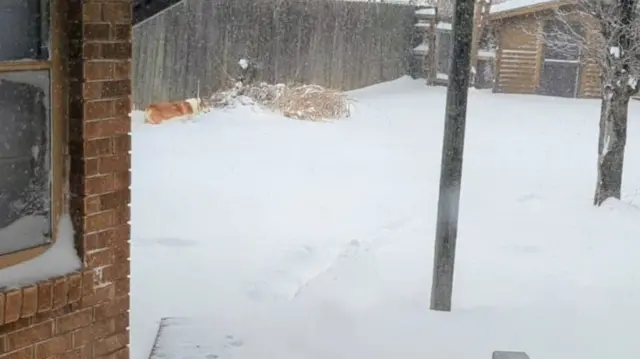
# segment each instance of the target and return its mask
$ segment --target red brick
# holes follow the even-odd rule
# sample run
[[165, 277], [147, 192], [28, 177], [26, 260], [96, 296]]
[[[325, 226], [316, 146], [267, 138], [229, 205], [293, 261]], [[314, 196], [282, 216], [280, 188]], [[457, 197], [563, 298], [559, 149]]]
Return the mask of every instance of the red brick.
[[[122, 61], [114, 63], [114, 80], [130, 80], [132, 72], [131, 65], [131, 61]], [[116, 31], [116, 38], [130, 39], [132, 33], [128, 32], [124, 33], [126, 32], [119, 33], [119, 31]], [[130, 29], [127, 25], [126, 29]]]
[[35, 285], [23, 288], [22, 298], [22, 302], [21, 317], [28, 317], [32, 316], [37, 313], [38, 305], [38, 287]]
[[35, 349], [35, 359], [45, 359], [49, 358], [53, 356], [62, 354], [72, 349], [72, 338], [70, 334], [68, 335], [62, 335], [54, 337], [46, 341], [36, 344]]
[[127, 296], [118, 298], [117, 298], [110, 302], [108, 302], [98, 305], [94, 309], [94, 317], [96, 321], [100, 321], [105, 320], [126, 312], [129, 310], [129, 297]]
[[115, 24], [114, 31], [114, 39], [117, 41], [124, 41], [128, 42], [132, 41], [132, 30], [130, 26], [126, 25], [119, 24]]
[[[127, 189], [120, 190], [115, 192], [106, 193], [100, 196], [100, 208], [102, 211], [107, 210], [114, 209], [126, 206], [130, 203], [130, 191], [127, 187]], [[120, 222], [116, 217], [116, 223]]]
[[104, 268], [103, 271], [103, 281], [108, 282], [116, 282], [116, 292], [115, 296], [118, 297], [124, 294], [128, 293], [128, 283], [125, 293], [118, 294], [119, 290], [117, 280], [125, 279], [129, 276], [130, 272], [130, 264], [128, 258], [116, 257], [116, 260], [114, 264]]
[[91, 359], [93, 358], [92, 354], [91, 347], [87, 345], [88, 346], [83, 346], [65, 353], [59, 356], [55, 357], [55, 359]]
[[98, 158], [95, 158], [91, 159], [85, 159], [84, 162], [84, 172], [85, 176], [89, 177], [100, 174], [99, 173], [98, 166]]
[[82, 92], [84, 99], [89, 100], [96, 100], [101, 98], [102, 92], [102, 83], [100, 82], [90, 82], [84, 83], [80, 82], [80, 85], [82, 85]]
[[111, 39], [111, 25], [107, 23], [85, 23], [83, 29], [84, 38], [88, 41], [107, 41]]
[[66, 278], [62, 277], [54, 281], [53, 290], [53, 304], [52, 308], [55, 309], [61, 308], [67, 304], [68, 296], [68, 284]]
[[123, 118], [123, 120], [127, 125], [127, 127], [130, 131], [130, 119], [129, 115], [130, 115], [132, 109], [132, 105], [131, 101], [129, 97], [124, 97], [115, 100], [115, 105], [114, 103], [115, 111], [115, 116], [118, 117]]
[[105, 338], [94, 343], [93, 348], [93, 356], [102, 356], [115, 351], [119, 349], [125, 348], [129, 343], [129, 336], [127, 332], [122, 333], [118, 333], [109, 337]]
[[96, 213], [101, 211], [100, 208], [100, 199], [98, 195], [92, 195], [92, 196], [84, 198], [82, 208], [84, 208], [84, 214], [87, 215]]
[[37, 324], [38, 324], [49, 321], [53, 318], [55, 317], [55, 311], [46, 311], [48, 312], [38, 313], [32, 317], [32, 325]]
[[34, 355], [34, 348], [32, 347], [26, 347], [26, 348], [16, 351], [5, 354], [0, 354], [0, 359], [32, 359]]
[[131, 161], [130, 154], [119, 154], [113, 156], [103, 157], [99, 158], [98, 167], [100, 173], [107, 173], [124, 171], [129, 170], [131, 165]]
[[48, 311], [52, 308], [53, 292], [53, 285], [51, 281], [45, 281], [38, 284], [38, 312], [43, 312]]
[[[104, 175], [94, 176], [89, 178], [85, 178], [84, 183], [84, 194], [88, 196], [98, 195], [110, 192], [114, 190], [114, 179], [113, 175], [109, 174], [102, 174]], [[97, 205], [99, 206], [100, 201]]]
[[9, 333], [26, 328], [27, 328], [33, 324], [33, 317], [28, 317], [30, 318], [20, 318], [19, 320], [9, 323], [5, 323], [4, 325], [0, 326], [0, 335], [8, 334]]
[[[109, 230], [88, 234], [83, 237], [83, 247], [86, 252], [88, 252], [109, 247], [112, 240], [114, 231], [113, 229], [109, 229]], [[99, 196], [95, 196], [98, 198], [99, 203]]]
[[83, 59], [88, 59], [86, 60], [95, 59], [99, 59], [103, 58], [103, 51], [102, 47], [100, 43], [83, 43]]
[[113, 154], [113, 147], [112, 142], [110, 138], [99, 138], [95, 139], [91, 139], [84, 142], [84, 157], [92, 157], [107, 156]]
[[[131, 92], [131, 80], [115, 80], [113, 81], [107, 81], [103, 82], [102, 89], [102, 95], [104, 98], [108, 98], [124, 96], [128, 96]], [[128, 55], [120, 55], [114, 54], [113, 57], [118, 59], [123, 58], [128, 58]]]
[[129, 327], [129, 313], [124, 313], [122, 314], [117, 316], [113, 318], [114, 326], [114, 332], [120, 332], [127, 331]]
[[9, 292], [5, 293], [5, 317], [4, 319], [5, 323], [9, 323], [17, 321], [20, 317], [22, 305], [22, 290], [14, 290]]
[[114, 175], [114, 189], [118, 190], [116, 189], [130, 188], [131, 181], [131, 177], [130, 172], [128, 169], [125, 171], [116, 172], [112, 175]]
[[[109, 80], [114, 77], [114, 64], [110, 62], [106, 61], [86, 61], [84, 64], [84, 79], [87, 81], [94, 81]], [[96, 26], [94, 25], [84, 25], [87, 26]], [[109, 31], [108, 26], [106, 24], [108, 32]], [[109, 35], [107, 31], [107, 39]]]
[[[128, 134], [130, 131], [130, 122], [129, 117], [112, 117], [115, 113], [112, 107], [108, 113], [102, 113], [106, 117], [99, 120], [94, 120], [84, 123], [84, 131], [83, 138], [84, 140], [103, 139], [109, 139], [105, 137], [110, 137]], [[108, 155], [111, 153], [102, 153], [100, 155]], [[115, 101], [108, 102], [113, 105]], [[93, 156], [85, 156], [89, 158]]]
[[101, 287], [95, 288], [93, 292], [89, 294], [84, 296], [81, 300], [82, 306], [84, 308], [92, 307], [99, 304], [111, 301], [115, 295], [115, 285], [112, 283]]
[[115, 242], [119, 244], [121, 243], [124, 244], [126, 243], [128, 245], [130, 241], [131, 234], [130, 227], [129, 225], [124, 225], [115, 228]]
[[5, 295], [4, 293], [0, 293], [0, 325], [1, 327], [3, 323], [4, 325], [5, 309]]
[[86, 296], [94, 294], [95, 272], [92, 270], [85, 270], [82, 274], [83, 278], [82, 283], [82, 292], [83, 296]]
[[52, 337], [53, 333], [53, 321], [49, 321], [38, 324], [7, 334], [7, 351], [13, 351], [43, 341]]
[[131, 150], [131, 136], [128, 134], [124, 134], [112, 138], [113, 142], [114, 152], [116, 154], [120, 154], [129, 153]]
[[106, 211], [98, 213], [85, 216], [83, 232], [87, 234], [109, 228], [114, 226], [115, 220], [115, 215], [113, 211]]
[[[126, 135], [130, 133], [131, 129], [131, 122], [128, 113], [122, 116], [122, 110], [116, 108], [114, 111], [114, 116], [118, 116], [113, 118], [102, 121], [102, 130], [103, 136], [107, 136], [111, 137], [115, 136]], [[122, 104], [115, 100], [115, 106], [122, 106]], [[120, 111], [120, 113], [117, 112]]]
[[114, 257], [112, 248], [106, 248], [95, 252], [91, 252], [85, 255], [85, 268], [87, 269], [107, 266], [112, 264], [114, 260]]
[[64, 316], [56, 319], [56, 334], [62, 334], [83, 327], [90, 325], [92, 322], [93, 314], [91, 308], [87, 308]]
[[73, 339], [74, 347], [76, 348], [91, 344], [93, 342], [99, 339], [107, 337], [115, 333], [115, 320], [111, 319], [106, 321], [93, 323], [93, 324], [87, 327], [82, 328], [73, 332]]
[[[115, 296], [117, 297], [126, 296], [130, 295], [130, 280], [127, 276], [125, 278], [115, 281]], [[126, 272], [128, 276], [129, 270], [129, 263], [127, 260], [126, 267]], [[117, 274], [124, 275], [125, 271], [124, 269], [123, 271]], [[124, 264], [123, 266], [122, 264], [121, 268], [125, 268]]]
[[84, 3], [83, 7], [83, 22], [98, 22], [102, 21], [102, 4], [98, 3]]
[[130, 208], [128, 205], [124, 205], [119, 207], [115, 209], [115, 225], [125, 225], [129, 223], [131, 215], [130, 212]]
[[106, 230], [86, 235], [84, 239], [84, 247], [86, 251], [90, 251], [112, 247], [116, 240], [116, 236], [118, 233], [115, 228], [111, 228]]
[[100, 322], [100, 321], [94, 323], [91, 330], [92, 334], [92, 340], [97, 340], [108, 336], [116, 332], [116, 323], [115, 319], [111, 319], [104, 321]]
[[77, 273], [69, 276], [68, 283], [69, 288], [68, 295], [68, 301], [71, 303], [77, 302], [81, 298], [82, 294], [82, 274]]
[[118, 350], [116, 352], [103, 356], [97, 357], [95, 358], [104, 359], [129, 359], [129, 352], [128, 348], [125, 348]]
[[132, 6], [130, 2], [111, 2], [104, 4], [103, 13], [103, 20], [115, 23], [120, 23], [129, 24], [132, 19]]
[[94, 129], [95, 126], [99, 126], [100, 122], [95, 121], [101, 119], [109, 118], [113, 117], [114, 113], [114, 102], [111, 100], [97, 100], [95, 101], [88, 101], [83, 104], [84, 112], [84, 120], [83, 124], [84, 126], [85, 138], [89, 139], [98, 136], [92, 136], [93, 132], [99, 132], [99, 129], [95, 130]]

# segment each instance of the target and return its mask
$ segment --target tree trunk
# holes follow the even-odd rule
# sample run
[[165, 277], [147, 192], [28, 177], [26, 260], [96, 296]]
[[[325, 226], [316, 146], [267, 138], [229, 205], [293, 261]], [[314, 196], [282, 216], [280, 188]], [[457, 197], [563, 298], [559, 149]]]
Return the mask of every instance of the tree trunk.
[[599, 142], [598, 147], [599, 151], [597, 171], [598, 175], [594, 201], [595, 206], [600, 206], [603, 202], [609, 198], [615, 198], [620, 199], [621, 194], [624, 153], [626, 143], [628, 108], [630, 99], [630, 95], [625, 89], [621, 89], [614, 85], [610, 85], [604, 87], [601, 109]]

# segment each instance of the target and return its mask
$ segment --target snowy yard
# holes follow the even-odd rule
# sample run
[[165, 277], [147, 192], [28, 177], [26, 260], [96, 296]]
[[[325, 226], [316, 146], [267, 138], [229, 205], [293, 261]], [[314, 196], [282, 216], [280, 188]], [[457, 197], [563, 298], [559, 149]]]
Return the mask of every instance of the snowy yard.
[[136, 123], [133, 129], [132, 242], [132, 358], [147, 359], [161, 317], [197, 317], [200, 329], [191, 331], [189, 340], [208, 345], [220, 359], [363, 359], [489, 359], [493, 350], [526, 350], [533, 359], [598, 358], [640, 358], [637, 336], [640, 328], [640, 186], [640, 102], [631, 103], [623, 202], [608, 202], [601, 209], [591, 206], [596, 170], [598, 101], [496, 94], [472, 90], [470, 97], [453, 312], [439, 313], [428, 310], [443, 124], [445, 88], [426, 88], [422, 82], [405, 78], [351, 93], [356, 100], [353, 118], [333, 123], [315, 123], [291, 120], [247, 107], [204, 115], [194, 123], [168, 123], [157, 127]]

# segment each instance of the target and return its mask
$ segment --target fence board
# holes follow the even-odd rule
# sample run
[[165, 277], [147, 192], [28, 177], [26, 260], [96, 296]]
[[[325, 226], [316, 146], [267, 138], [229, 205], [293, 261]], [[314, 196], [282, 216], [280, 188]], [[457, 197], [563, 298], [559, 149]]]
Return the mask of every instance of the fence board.
[[209, 94], [227, 85], [229, 77], [237, 75], [237, 61], [245, 55], [261, 64], [260, 79], [269, 83], [280, 82], [311, 83], [344, 90], [356, 89], [396, 78], [407, 74], [411, 54], [414, 16], [413, 7], [396, 4], [319, 0], [184, 0], [183, 2], [135, 26], [133, 32], [133, 52], [134, 104], [139, 109], [152, 102], [182, 99], [195, 96], [199, 83], [201, 94]]

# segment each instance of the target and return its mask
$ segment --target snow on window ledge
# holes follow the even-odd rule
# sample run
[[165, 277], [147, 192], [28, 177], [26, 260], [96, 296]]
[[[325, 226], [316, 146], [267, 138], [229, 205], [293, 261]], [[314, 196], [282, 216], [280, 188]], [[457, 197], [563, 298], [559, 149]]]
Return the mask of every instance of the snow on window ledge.
[[7, 268], [0, 269], [0, 291], [19, 288], [33, 284], [43, 280], [72, 273], [80, 269], [82, 265], [81, 261], [75, 247], [73, 225], [69, 215], [63, 215], [60, 220], [56, 240], [49, 249], [39, 256], [35, 258]]
[[3, 253], [11, 253], [26, 248], [31, 248], [39, 245], [43, 245], [50, 242], [50, 238], [45, 238], [43, 234], [49, 231], [50, 226], [46, 216], [35, 215], [31, 215], [20, 218], [8, 226], [0, 230], [0, 242], [2, 246]]

